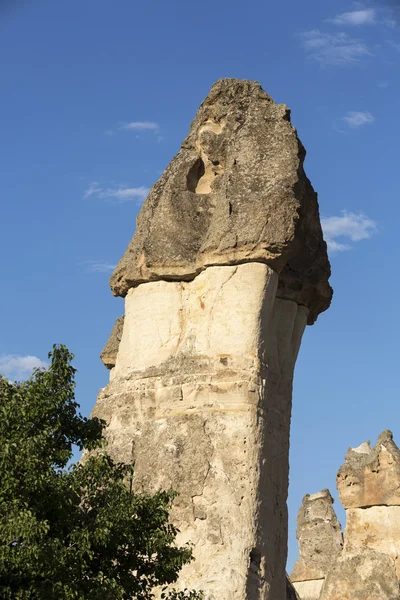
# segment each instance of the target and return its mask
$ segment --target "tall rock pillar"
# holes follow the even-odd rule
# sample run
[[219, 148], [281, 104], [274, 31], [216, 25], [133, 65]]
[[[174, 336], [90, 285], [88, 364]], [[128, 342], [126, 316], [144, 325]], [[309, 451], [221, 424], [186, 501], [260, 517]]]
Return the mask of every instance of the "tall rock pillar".
[[174, 488], [179, 494], [171, 517], [181, 531], [179, 542], [193, 542], [196, 560], [182, 571], [179, 586], [204, 590], [207, 600], [284, 600], [286, 596], [287, 507], [289, 435], [293, 372], [304, 328], [329, 306], [332, 292], [328, 282], [330, 270], [319, 219], [317, 197], [302, 168], [305, 152], [291, 123], [288, 107], [277, 104], [254, 82], [225, 79], [216, 83], [202, 104], [178, 153], [153, 187], [138, 216], [135, 235], [111, 278], [112, 293], [125, 297], [125, 318], [118, 322], [104, 352], [106, 365], [111, 368], [109, 385], [100, 392], [94, 413], [106, 420], [110, 450], [118, 460], [135, 462], [135, 478], [138, 489]]

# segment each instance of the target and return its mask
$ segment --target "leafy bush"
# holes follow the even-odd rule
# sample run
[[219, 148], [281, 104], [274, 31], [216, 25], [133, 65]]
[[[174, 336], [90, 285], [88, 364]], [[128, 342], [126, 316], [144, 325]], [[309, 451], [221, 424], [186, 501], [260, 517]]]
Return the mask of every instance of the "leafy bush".
[[[105, 422], [81, 417], [75, 397], [75, 370], [71, 364], [73, 357], [65, 346], [54, 346], [49, 356], [51, 364], [47, 371], [36, 370], [27, 382], [12, 383], [0, 376], [0, 598], [6, 600], [147, 600], [155, 597], [153, 591], [156, 586], [164, 586], [163, 597], [172, 600], [198, 600], [203, 596], [196, 592], [170, 590], [170, 585], [177, 580], [181, 567], [192, 560], [191, 547], [177, 547], [175, 541], [177, 530], [169, 521], [169, 513], [174, 492], [162, 491], [153, 495], [135, 493], [132, 488], [133, 466], [115, 463], [105, 451], [102, 434]], [[75, 446], [91, 451], [81, 463], [68, 467]]]

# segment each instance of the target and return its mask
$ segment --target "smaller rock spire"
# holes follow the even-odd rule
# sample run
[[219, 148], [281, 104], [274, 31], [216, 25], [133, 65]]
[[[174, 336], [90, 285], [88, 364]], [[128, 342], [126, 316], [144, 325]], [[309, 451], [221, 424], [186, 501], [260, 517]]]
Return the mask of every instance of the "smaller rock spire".
[[303, 499], [297, 520], [297, 537], [299, 545], [299, 557], [290, 577], [300, 597], [304, 600], [318, 600], [322, 585], [332, 563], [342, 551], [343, 539], [341, 527], [333, 507], [333, 499], [328, 489], [324, 489], [320, 492], [312, 495], [307, 494]]

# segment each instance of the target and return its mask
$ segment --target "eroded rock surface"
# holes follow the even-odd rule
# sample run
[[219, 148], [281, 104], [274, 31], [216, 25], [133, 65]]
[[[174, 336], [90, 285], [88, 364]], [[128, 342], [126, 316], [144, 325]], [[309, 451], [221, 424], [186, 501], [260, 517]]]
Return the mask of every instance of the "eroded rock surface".
[[400, 506], [375, 506], [362, 509], [348, 509], [346, 512], [346, 539], [345, 546], [346, 550], [356, 551], [357, 548], [368, 547], [382, 552], [393, 558], [395, 562], [398, 577], [400, 578]]
[[215, 84], [201, 106], [179, 151], [160, 179], [152, 188], [137, 218], [136, 233], [110, 279], [114, 295], [125, 296], [129, 288], [144, 282], [162, 279], [177, 280], [193, 279], [199, 272], [212, 265], [234, 265], [251, 261], [264, 262], [280, 275], [278, 297], [292, 300], [309, 308], [309, 323], [314, 322], [318, 315], [329, 306], [332, 292], [328, 282], [330, 269], [320, 224], [317, 197], [303, 169], [305, 152], [290, 121], [290, 112], [286, 106], [277, 104], [265, 93], [257, 82], [222, 79]]
[[125, 316], [120, 344], [110, 343], [106, 362], [112, 366], [109, 385], [100, 392], [94, 414], [106, 420], [110, 452], [120, 461], [135, 461], [135, 484], [138, 489], [154, 490], [171, 487], [179, 493], [171, 517], [180, 530], [179, 543], [193, 542], [196, 561], [184, 568], [177, 586], [204, 590], [206, 600], [284, 600], [291, 589], [286, 580], [288, 463], [293, 371], [304, 328], [328, 307], [332, 293], [328, 282], [329, 265], [320, 225], [316, 195], [303, 171], [304, 152], [285, 106], [275, 104], [254, 81], [223, 80], [217, 82], [200, 108], [182, 148], [151, 191], [139, 215], [135, 235], [111, 279], [114, 294], [125, 296]]
[[329, 491], [325, 489], [318, 493], [305, 496], [298, 514], [297, 523], [297, 537], [299, 545], [299, 557], [290, 576], [292, 582], [297, 582], [322, 579], [326, 576], [332, 562], [342, 551], [343, 543], [343, 538], [340, 524], [333, 508], [333, 499]]
[[319, 600], [400, 600], [399, 584], [395, 569], [394, 561], [387, 555], [367, 548], [363, 548], [353, 552], [344, 552], [333, 565], [325, 580]]

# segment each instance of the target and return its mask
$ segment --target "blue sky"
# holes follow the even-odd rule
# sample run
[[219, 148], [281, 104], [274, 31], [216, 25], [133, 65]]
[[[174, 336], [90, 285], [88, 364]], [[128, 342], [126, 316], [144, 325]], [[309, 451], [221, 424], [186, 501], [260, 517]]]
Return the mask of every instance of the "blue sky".
[[112, 298], [107, 279], [133, 234], [136, 214], [146, 193], [179, 148], [199, 105], [214, 81], [221, 77], [256, 78], [276, 101], [286, 103], [308, 153], [305, 166], [319, 197], [325, 232], [330, 248], [335, 295], [332, 306], [305, 334], [296, 370], [291, 445], [289, 569], [296, 557], [295, 518], [303, 495], [328, 487], [335, 493], [335, 476], [348, 447], [376, 437], [383, 429], [390, 428], [400, 442], [398, 375], [399, 340], [398, 297], [399, 150], [400, 122], [398, 115], [400, 47], [398, 3], [338, 1], [329, 4], [318, 0], [280, 2], [224, 0], [204, 0], [199, 4], [183, 1], [84, 0], [21, 2], [11, 0], [0, 5], [1, 105], [1, 221], [2, 293], [0, 297], [0, 370], [12, 377], [26, 377], [33, 366], [44, 361], [53, 343], [65, 343], [75, 354], [78, 373], [77, 397], [86, 415], [92, 409], [98, 390], [107, 383], [107, 372], [98, 357], [116, 317], [123, 313], [123, 300]]

